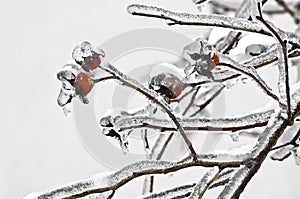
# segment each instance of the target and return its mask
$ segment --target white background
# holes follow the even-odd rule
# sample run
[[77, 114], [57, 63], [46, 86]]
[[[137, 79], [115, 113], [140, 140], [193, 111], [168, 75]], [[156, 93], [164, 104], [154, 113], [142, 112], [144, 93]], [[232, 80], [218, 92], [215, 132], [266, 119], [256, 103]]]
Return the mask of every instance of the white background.
[[[81, 144], [74, 127], [73, 117], [65, 117], [56, 102], [60, 84], [56, 79], [56, 72], [71, 59], [71, 51], [81, 40], [88, 40], [93, 43], [98, 44], [120, 33], [135, 29], [149, 27], [173, 29], [194, 38], [204, 29], [197, 27], [168, 27], [162, 21], [133, 17], [126, 13], [126, 6], [139, 0], [120, 0], [116, 1], [88, 0], [84, 1], [72, 0], [59, 1], [55, 0], [48, 1], [44, 0], [8, 1], [0, 0], [1, 44], [0, 48], [1, 68], [1, 119], [0, 160], [0, 198], [20, 198], [30, 192], [48, 190], [67, 183], [84, 178], [97, 173], [110, 170], [91, 157]], [[241, 198], [299, 198], [300, 194], [299, 185], [297, 179], [300, 179], [299, 167], [295, 165], [293, 159], [289, 159], [281, 163], [266, 160], [259, 172], [250, 182]], [[180, 11], [188, 11], [196, 13], [198, 10], [190, 0], [149, 1], [139, 1], [147, 4], [158, 5]], [[135, 188], [128, 188], [129, 192]], [[123, 194], [122, 198], [127, 198]]]

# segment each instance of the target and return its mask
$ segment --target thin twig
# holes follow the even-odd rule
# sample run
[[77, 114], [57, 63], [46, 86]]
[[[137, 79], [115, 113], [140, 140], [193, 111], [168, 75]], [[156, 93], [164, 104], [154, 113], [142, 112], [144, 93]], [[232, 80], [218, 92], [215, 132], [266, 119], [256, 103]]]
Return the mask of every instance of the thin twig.
[[190, 199], [197, 199], [202, 198], [202, 197], [211, 184], [216, 180], [219, 174], [222, 169], [216, 168], [214, 168], [209, 171], [205, 173], [198, 183], [196, 185], [194, 189], [189, 198]]
[[139, 5], [135, 4], [134, 5], [130, 5], [127, 9], [130, 14], [134, 15], [158, 18], [171, 21], [168, 25], [186, 25], [207, 26], [220, 27], [249, 32], [252, 32], [261, 34], [271, 36], [271, 33], [264, 30], [261, 27], [258, 23], [249, 21], [244, 19], [238, 19], [230, 17], [219, 15], [192, 14], [175, 12], [169, 11], [165, 9], [153, 6]]
[[[285, 95], [286, 95], [284, 100], [286, 100], [287, 108], [287, 113], [289, 121], [291, 122], [291, 110], [290, 97], [289, 78], [288, 59], [287, 53], [286, 42], [283, 41], [279, 35], [273, 28], [272, 26], [265, 21], [262, 15], [261, 6], [261, 4], [259, 3], [257, 4], [259, 13], [260, 16], [257, 16], [257, 19], [263, 23], [269, 30], [272, 33], [279, 43], [281, 47], [280, 49], [282, 56], [279, 57], [283, 57], [283, 60], [278, 60], [283, 62], [283, 66], [280, 65], [282, 64], [278, 64], [279, 70], [279, 76], [283, 76], [284, 77], [279, 77], [279, 87], [281, 87], [281, 83], [280, 78], [284, 79], [285, 87]], [[281, 74], [280, 70], [284, 70], [284, 74]], [[281, 88], [279, 88], [279, 92], [281, 92]], [[284, 67], [283, 69], [280, 67]]]
[[289, 7], [284, 0], [276, 0], [277, 3], [284, 9], [285, 13], [287, 13], [293, 18], [295, 23], [298, 24], [299, 24], [300, 21], [298, 17], [296, 12], [290, 8]]
[[[288, 126], [290, 124], [288, 120], [283, 116], [284, 112], [279, 111], [276, 115], [273, 116], [264, 132], [261, 134], [255, 146], [254, 146], [249, 159], [242, 164], [245, 166], [240, 167], [221, 193], [218, 198], [227, 199], [238, 198], [243, 191], [245, 187], [259, 169], [264, 160], [284, 131]], [[298, 83], [291, 97], [292, 104], [291, 108], [292, 112], [292, 121], [300, 114], [300, 83]]]
[[[233, 131], [252, 128], [256, 127], [265, 126], [271, 117], [274, 112], [272, 109], [267, 111], [261, 112], [243, 115], [238, 117], [216, 118], [209, 118], [205, 117], [199, 118], [182, 118], [182, 122], [183, 128], [189, 131], [203, 130], [212, 131]], [[148, 116], [124, 116], [124, 117], [117, 119], [113, 124], [118, 131], [122, 131], [143, 128], [159, 129], [162, 131], [176, 131], [172, 124], [169, 120], [161, 119]]]
[[271, 150], [271, 151], [279, 149], [289, 145], [298, 146], [300, 145], [297, 143], [297, 142], [300, 136], [300, 129], [299, 129], [295, 136], [294, 135], [293, 139], [286, 143], [278, 146], [273, 147]]
[[138, 82], [125, 75], [118, 70], [110, 64], [108, 63], [106, 64], [105, 64], [101, 67], [102, 69], [111, 73], [121, 82], [125, 85], [129, 87], [134, 89], [148, 98], [154, 102], [158, 105], [163, 109], [165, 110], [168, 115], [172, 120], [175, 124], [177, 129], [183, 138], [187, 145], [190, 151], [193, 156], [196, 156], [196, 153], [192, 145], [192, 144], [186, 135], [184, 130], [182, 126], [176, 117], [172, 112], [167, 103], [155, 92], [147, 88]]
[[157, 174], [164, 174], [177, 171], [191, 167], [199, 166], [204, 167], [212, 167], [216, 166], [224, 168], [229, 167], [239, 167], [241, 163], [249, 155], [245, 154], [234, 155], [230, 154], [210, 154], [208, 155], [200, 155], [196, 157], [196, 160], [190, 156], [184, 159], [177, 162], [157, 161], [143, 161], [131, 164], [118, 171], [111, 174], [104, 174], [98, 177], [96, 176], [86, 180], [67, 185], [49, 192], [39, 194], [36, 198], [58, 198], [71, 199], [83, 197], [88, 195], [97, 193], [101, 193], [112, 190], [116, 190], [125, 184], [138, 177], [146, 175]]
[[225, 87], [223, 84], [218, 90], [214, 91], [214, 94], [202, 104], [200, 105], [198, 105], [198, 110], [194, 112], [194, 113], [190, 115], [190, 117], [194, 117], [198, 115], [201, 112], [216, 98], [222, 91]]

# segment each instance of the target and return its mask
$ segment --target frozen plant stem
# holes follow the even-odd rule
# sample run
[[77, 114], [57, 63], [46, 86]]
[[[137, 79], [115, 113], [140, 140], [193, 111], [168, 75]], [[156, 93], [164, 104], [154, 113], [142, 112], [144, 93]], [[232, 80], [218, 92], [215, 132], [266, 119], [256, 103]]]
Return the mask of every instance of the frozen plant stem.
[[125, 75], [119, 71], [114, 67], [111, 64], [107, 63], [100, 68], [102, 68], [106, 71], [112, 74], [121, 82], [125, 85], [134, 89], [148, 98], [154, 102], [162, 108], [162, 109], [166, 111], [166, 112], [175, 124], [177, 129], [180, 133], [188, 147], [190, 151], [192, 156], [195, 158], [197, 154], [192, 145], [192, 144], [186, 135], [186, 134], [182, 126], [176, 117], [172, 112], [168, 105], [156, 92], [152, 91], [144, 86], [138, 82]]
[[216, 168], [213, 168], [209, 171], [205, 173], [198, 183], [196, 185], [194, 189], [189, 198], [190, 199], [197, 199], [202, 198], [202, 197], [206, 191], [213, 182], [213, 181], [217, 179], [218, 176], [221, 171], [219, 168], [215, 167]]
[[191, 167], [199, 166], [202, 167], [220, 167], [224, 168], [229, 167], [239, 167], [244, 160], [248, 157], [247, 154], [240, 154], [236, 155], [228, 154], [208, 154], [206, 155], [199, 155], [195, 158], [191, 157], [184, 158], [184, 159], [177, 162], [161, 161], [142, 161], [134, 163], [125, 167], [118, 171], [112, 173], [104, 174], [87, 179], [80, 182], [76, 182], [62, 187], [49, 192], [37, 194], [39, 195], [33, 199], [42, 198], [60, 198], [69, 199], [80, 198], [92, 194], [99, 193], [103, 193], [108, 191], [112, 191], [116, 190], [125, 184], [138, 177], [147, 175], [156, 174], [165, 174], [174, 172]]
[[248, 20], [239, 18], [239, 19], [234, 18], [221, 15], [217, 15], [193, 14], [174, 12], [164, 9], [153, 6], [139, 5], [135, 4], [134, 5], [130, 5], [127, 9], [130, 14], [134, 15], [158, 18], [171, 21], [168, 25], [176, 25], [174, 24], [183, 25], [209, 26], [210, 26], [227, 28], [237, 30], [248, 32], [252, 32], [261, 34], [271, 36], [271, 33], [266, 31], [261, 27], [259, 23], [255, 22], [252, 22]]
[[[287, 113], [289, 122], [291, 123], [291, 110], [290, 95], [289, 80], [289, 76], [288, 61], [287, 52], [286, 41], [283, 41], [277, 32], [273, 29], [271, 25], [265, 21], [262, 15], [261, 5], [258, 1], [257, 5], [259, 13], [259, 16], [257, 16], [257, 19], [263, 23], [269, 30], [277, 40], [281, 47], [278, 52], [282, 54], [278, 57], [279, 61], [278, 63], [279, 71], [279, 78], [278, 83], [279, 91], [281, 96], [284, 96], [283, 99], [287, 106]], [[283, 91], [281, 87], [285, 87]], [[279, 60], [282, 59], [284, 60]], [[281, 93], [284, 92], [286, 93]]]

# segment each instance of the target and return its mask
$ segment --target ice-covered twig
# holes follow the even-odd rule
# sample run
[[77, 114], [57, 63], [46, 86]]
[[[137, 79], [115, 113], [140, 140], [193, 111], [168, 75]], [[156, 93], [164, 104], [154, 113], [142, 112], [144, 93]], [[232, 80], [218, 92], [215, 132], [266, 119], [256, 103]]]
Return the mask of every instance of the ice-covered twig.
[[[279, 51], [278, 46], [273, 46], [266, 52], [252, 58], [241, 63], [243, 65], [247, 65], [252, 66], [256, 69], [266, 66], [275, 62], [278, 60], [278, 55], [277, 57], [278, 51]], [[224, 83], [227, 81], [232, 80], [241, 76], [240, 74], [235, 74], [234, 72], [230, 71], [220, 71], [214, 70], [212, 71], [214, 78], [214, 82], [217, 82]], [[211, 83], [210, 81], [202, 81], [198, 82], [188, 83], [187, 86], [191, 87], [195, 87], [206, 84]], [[289, 53], [288, 57], [296, 57], [300, 56], [300, 52], [296, 53], [295, 54], [295, 50], [294, 50], [290, 52]], [[298, 47], [295, 46], [297, 50]], [[287, 49], [290, 50], [292, 49]]]
[[290, 145], [294, 147], [296, 146], [300, 146], [299, 145], [297, 142], [298, 139], [299, 141], [300, 133], [300, 129], [298, 129], [298, 130], [294, 136], [291, 140], [285, 143], [278, 146], [273, 147], [272, 150], [276, 150], [287, 146]]
[[285, 13], [287, 13], [293, 18], [295, 23], [298, 24], [299, 24], [300, 20], [299, 21], [299, 17], [298, 17], [296, 12], [290, 8], [284, 0], [276, 0], [277, 3], [284, 9]]
[[282, 32], [277, 28], [275, 27], [271, 24], [264, 20], [263, 15], [262, 17], [261, 5], [259, 2], [257, 5], [259, 13], [260, 14], [256, 18], [263, 23], [277, 40], [280, 45], [280, 47], [278, 51], [278, 65], [279, 73], [278, 84], [278, 88], [280, 96], [280, 103], [286, 106], [286, 108], [282, 106], [283, 110], [286, 110], [288, 119], [290, 120], [291, 116], [290, 92], [289, 83], [289, 76], [288, 61], [287, 48], [286, 46], [287, 44], [285, 40], [284, 42], [280, 35], [278, 35]]
[[157, 174], [164, 174], [177, 171], [191, 167], [197, 166], [208, 167], [213, 167], [215, 166], [224, 168], [227, 167], [239, 167], [240, 165], [248, 156], [247, 154], [240, 154], [236, 155], [228, 154], [209, 154], [207, 155], [198, 155], [196, 159], [190, 156], [182, 160], [177, 162], [159, 161], [141, 161], [127, 166], [120, 170], [116, 172], [95, 176], [85, 180], [64, 186], [55, 190], [49, 192], [41, 193], [36, 195], [35, 199], [44, 198], [70, 198], [78, 198], [86, 196], [91, 194], [98, 193], [103, 193], [103, 192], [116, 190], [120, 187], [132, 180], [138, 177], [146, 175]]
[[179, 24], [177, 25], [194, 25], [209, 26], [220, 27], [249, 32], [253, 32], [257, 33], [271, 36], [271, 33], [264, 30], [258, 22], [252, 22], [248, 20], [237, 18], [230, 17], [219, 15], [193, 14], [174, 12], [164, 9], [153, 6], [139, 5], [135, 4], [134, 5], [130, 5], [127, 9], [130, 14], [134, 15], [145, 16], [149, 17], [158, 18], [171, 21], [169, 25]]
[[205, 173], [198, 183], [196, 185], [194, 188], [194, 189], [189, 198], [190, 199], [197, 199], [202, 198], [205, 192], [213, 182], [218, 176], [220, 172], [220, 169], [215, 167], [216, 168], [213, 168], [209, 171]]
[[[170, 133], [172, 134], [159, 134], [153, 146], [149, 155], [149, 159], [152, 160], [160, 160], [168, 145], [174, 135], [174, 133]], [[143, 194], [145, 194], [152, 193], [153, 189], [153, 186], [154, 176], [148, 176], [150, 175], [146, 176], [145, 177], [143, 185]]]
[[208, 92], [204, 93], [204, 96], [203, 94], [198, 98], [202, 101], [197, 101], [197, 105], [195, 105], [199, 108], [194, 113], [190, 115], [190, 117], [194, 117], [201, 113], [216, 97], [220, 94], [225, 87], [225, 86], [221, 84], [222, 85], [217, 85], [210, 88]]
[[[216, 45], [216, 49], [219, 51], [221, 51], [225, 54], [229, 52], [238, 41], [240, 36], [241, 36], [241, 32], [231, 31], [230, 31], [226, 37]], [[236, 17], [241, 18], [245, 18], [249, 17], [249, 7], [250, 9], [249, 2], [251, 1], [247, 0], [244, 0], [236, 11], [235, 16]]]
[[[290, 123], [284, 115], [285, 113], [280, 110], [277, 114], [273, 116], [264, 132], [260, 135], [255, 147], [254, 146], [248, 160], [244, 162], [242, 167], [238, 169], [237, 173], [233, 177], [231, 181], [227, 184], [222, 192], [219, 196], [219, 198], [226, 199], [234, 198], [238, 198], [240, 194], [241, 194], [245, 187], [254, 175], [258, 170], [264, 160], [284, 131]], [[291, 117], [293, 121], [300, 113], [300, 83], [298, 82], [293, 90], [291, 97]]]
[[[247, 115], [223, 118], [209, 118], [205, 117], [191, 118], [181, 118], [182, 124], [184, 129], [188, 131], [193, 130], [201, 130], [216, 131], [216, 130], [223, 131], [232, 131], [253, 128], [261, 126], [265, 126], [271, 117], [274, 112], [273, 110], [270, 110], [262, 112], [249, 114]], [[152, 116], [128, 116], [120, 118], [113, 124], [115, 128], [121, 131], [137, 128], [148, 128], [159, 129], [163, 131], [177, 131], [173, 126], [172, 122], [169, 120], [151, 117]]]
[[168, 115], [175, 124], [177, 129], [180, 133], [187, 145], [192, 155], [196, 156], [196, 153], [192, 145], [185, 133], [183, 128], [179, 121], [174, 114], [167, 103], [166, 102], [159, 94], [154, 91], [149, 89], [137, 81], [129, 77], [121, 72], [109, 63], [104, 63], [106, 64], [101, 65], [101, 68], [115, 76], [117, 79], [125, 85], [129, 87], [134, 89], [148, 98], [154, 102], [164, 110], [165, 110]]
[[[219, 8], [223, 10], [225, 11], [223, 12], [236, 12], [240, 10], [240, 8], [236, 7], [233, 5], [224, 3], [217, 1], [211, 1], [210, 4], [217, 8]], [[263, 10], [263, 14], [264, 13], [268, 15], [270, 15], [285, 14], [286, 12], [286, 11], [282, 9], [270, 8], [272, 9], [267, 9]], [[263, 1], [263, 3], [266, 2], [266, 1], [267, 0]]]
[[220, 63], [220, 65], [223, 65], [238, 71], [248, 76], [256, 82], [263, 90], [266, 93], [271, 97], [277, 101], [279, 100], [278, 96], [276, 95], [272, 89], [268, 87], [268, 86], [265, 82], [259, 75], [253, 66], [249, 65], [243, 65], [233, 60], [227, 56], [223, 55], [220, 55], [222, 61], [226, 62], [224, 63]]
[[159, 192], [159, 193], [148, 194], [140, 197], [136, 197], [135, 199], [153, 199], [170, 198], [177, 198], [188, 197], [193, 190], [196, 184], [196, 183], [193, 184], [183, 185]]
[[210, 185], [209, 189], [216, 188], [214, 187], [222, 186], [228, 183], [230, 179], [233, 175], [235, 171], [235, 169], [223, 169], [218, 176], [218, 178]]

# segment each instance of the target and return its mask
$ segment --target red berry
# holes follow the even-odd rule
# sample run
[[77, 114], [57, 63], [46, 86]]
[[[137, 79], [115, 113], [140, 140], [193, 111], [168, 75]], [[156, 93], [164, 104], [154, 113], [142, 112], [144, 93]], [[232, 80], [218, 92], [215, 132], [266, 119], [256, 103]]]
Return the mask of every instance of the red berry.
[[94, 84], [94, 83], [86, 73], [80, 72], [82, 73], [79, 73], [76, 77], [76, 81], [75, 79], [76, 84], [80, 91], [82, 95], [86, 96], [90, 91], [93, 88]]
[[84, 57], [84, 61], [87, 66], [90, 70], [94, 70], [95, 69], [101, 64], [101, 60], [99, 56], [95, 54], [96, 55], [86, 57], [85, 59]]
[[211, 64], [210, 64], [208, 69], [209, 71], [213, 70], [216, 66], [217, 65], [219, 64], [219, 57], [215, 52], [214, 55], [213, 55]]
[[149, 87], [157, 92], [162, 95], [170, 99], [174, 99], [178, 97], [181, 93], [183, 89], [183, 84], [180, 80], [179, 78], [172, 74], [167, 73], [163, 73], [156, 76], [152, 77], [149, 83]]
[[174, 83], [173, 90], [173, 94], [171, 98], [172, 99], [174, 99], [178, 97], [181, 93], [183, 89], [183, 87], [181, 83], [176, 83], [175, 85]]

